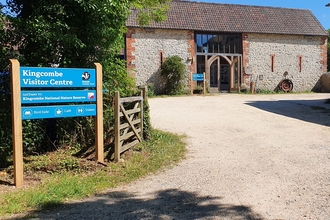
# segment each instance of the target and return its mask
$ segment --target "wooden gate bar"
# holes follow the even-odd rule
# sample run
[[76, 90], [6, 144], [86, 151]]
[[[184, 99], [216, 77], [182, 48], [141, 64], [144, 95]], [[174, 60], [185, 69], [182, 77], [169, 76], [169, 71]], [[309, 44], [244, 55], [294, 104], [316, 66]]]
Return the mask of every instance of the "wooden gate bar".
[[[116, 163], [120, 160], [120, 154], [130, 148], [134, 146], [138, 143], [143, 141], [143, 96], [134, 97], [130, 97], [120, 98], [120, 94], [117, 90], [115, 93], [115, 101], [114, 99], [115, 107], [114, 111], [115, 115], [115, 150], [114, 157]], [[133, 109], [126, 110], [123, 105], [123, 103], [127, 102], [136, 102]], [[121, 124], [121, 117], [124, 117], [126, 122]], [[134, 139], [129, 143], [125, 143], [125, 140], [131, 139], [130, 138]], [[138, 118], [134, 118], [138, 112]], [[135, 127], [138, 123], [140, 126]], [[137, 137], [136, 138], [131, 137]]]
[[139, 134], [134, 126], [134, 125], [130, 119], [130, 118], [127, 113], [126, 113], [124, 108], [122, 104], [121, 103], [120, 108], [126, 119], [128, 123], [131, 127], [131, 128], [137, 137], [140, 142], [142, 142], [142, 140]]

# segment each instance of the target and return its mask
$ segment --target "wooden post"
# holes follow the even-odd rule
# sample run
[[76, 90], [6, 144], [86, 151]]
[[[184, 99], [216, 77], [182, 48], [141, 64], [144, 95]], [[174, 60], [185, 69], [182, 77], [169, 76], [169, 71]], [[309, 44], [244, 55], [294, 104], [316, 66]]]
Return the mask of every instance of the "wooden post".
[[190, 72], [190, 90], [192, 96], [193, 94], [193, 85], [192, 72]]
[[14, 183], [16, 187], [20, 187], [24, 184], [23, 175], [23, 155], [22, 132], [22, 123], [21, 102], [20, 69], [20, 65], [17, 59], [10, 59], [11, 66], [10, 70], [11, 80], [11, 87], [12, 109], [12, 128], [13, 142], [13, 146], [14, 178]]
[[144, 117], [143, 119], [144, 113], [144, 102], [147, 106], [148, 105], [147, 94], [148, 90], [147, 86], [143, 85], [145, 86], [141, 86], [139, 87], [141, 90], [141, 95], [143, 99], [140, 102], [140, 109], [141, 107], [140, 115], [141, 123], [140, 121], [141, 134], [140, 132], [141, 136], [141, 139], [145, 138], [144, 137], [143, 133], [143, 129]]
[[140, 103], [140, 111], [139, 115], [140, 119], [140, 127], [141, 131], [140, 134], [141, 135], [141, 139], [142, 141], [144, 137], [143, 133], [143, 129], [144, 117], [143, 119], [144, 111], [144, 99], [143, 99], [139, 101]]
[[115, 139], [115, 143], [114, 158], [115, 162], [118, 162], [120, 159], [120, 148], [119, 150], [120, 144], [120, 103], [120, 95], [118, 91], [115, 91], [114, 109], [115, 123]]
[[206, 85], [205, 72], [203, 72], [203, 90], [204, 96], [206, 93]]
[[148, 91], [147, 86], [140, 86], [139, 88], [141, 91], [141, 95], [143, 98], [143, 99], [147, 101], [147, 93]]
[[102, 80], [102, 68], [101, 64], [97, 63], [94, 63], [94, 64], [96, 68], [96, 109], [97, 107], [96, 114], [96, 135], [95, 139], [96, 143], [95, 153], [96, 161], [99, 162], [103, 163], [104, 161], [104, 147], [103, 126], [103, 101]]

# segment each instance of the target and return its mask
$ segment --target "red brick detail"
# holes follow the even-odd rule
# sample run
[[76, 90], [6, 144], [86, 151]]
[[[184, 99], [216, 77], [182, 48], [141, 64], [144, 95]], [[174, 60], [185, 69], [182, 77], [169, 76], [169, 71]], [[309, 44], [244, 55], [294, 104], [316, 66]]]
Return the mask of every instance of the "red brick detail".
[[159, 66], [160, 67], [165, 60], [165, 57], [164, 50], [158, 50], [158, 54]]
[[270, 57], [271, 58], [270, 60], [271, 66], [270, 64], [271, 72], [273, 72], [275, 71], [275, 54], [271, 54]]
[[328, 38], [326, 37], [322, 37], [321, 40], [320, 47], [321, 51], [320, 55], [321, 59], [320, 63], [322, 64], [322, 71], [323, 73], [327, 72], [327, 58], [328, 60], [327, 54], [327, 50]]
[[298, 63], [297, 68], [298, 66], [298, 71], [301, 72], [302, 70], [302, 69], [303, 55], [299, 55], [298, 58]]
[[129, 28], [127, 33], [126, 36], [126, 54], [127, 68], [130, 73], [133, 77], [136, 77], [136, 72], [131, 70], [134, 69], [136, 67], [134, 63], [136, 57], [133, 55], [135, 50], [135, 46], [133, 45], [136, 41], [134, 37], [133, 39], [133, 36], [136, 32], [134, 28]]
[[195, 73], [196, 71], [196, 61], [195, 46], [194, 35], [194, 31], [189, 31], [187, 32], [188, 38], [188, 53], [191, 59], [191, 64], [189, 65], [188, 66], [189, 71]]
[[243, 72], [243, 76], [242, 83], [248, 84], [248, 83], [250, 76], [246, 74], [245, 69], [248, 66], [249, 62], [248, 56], [249, 54], [249, 47], [248, 34], [244, 33], [242, 35], [242, 43], [243, 49], [242, 60]]

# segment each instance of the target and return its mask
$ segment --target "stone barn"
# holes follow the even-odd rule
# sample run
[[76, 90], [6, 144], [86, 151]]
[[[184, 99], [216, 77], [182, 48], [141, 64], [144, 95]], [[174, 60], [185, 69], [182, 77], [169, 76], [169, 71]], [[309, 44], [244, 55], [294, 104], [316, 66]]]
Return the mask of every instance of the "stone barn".
[[126, 23], [128, 30], [126, 37], [125, 57], [128, 69], [135, 78], [138, 85], [153, 84], [156, 91], [161, 91], [163, 80], [159, 74], [160, 65], [168, 56], [179, 55], [186, 65], [187, 73], [187, 85], [189, 87], [190, 73], [205, 73], [206, 80], [208, 89], [212, 92], [229, 91], [239, 91], [249, 88], [252, 81], [259, 90], [276, 90], [286, 78], [293, 84], [292, 90], [298, 92], [320, 90], [320, 78], [327, 68], [327, 33], [311, 11], [298, 9], [230, 4], [207, 3], [187, 1], [172, 1], [170, 7], [167, 18], [164, 22], [154, 23], [141, 28], [135, 21], [137, 11], [133, 11]]

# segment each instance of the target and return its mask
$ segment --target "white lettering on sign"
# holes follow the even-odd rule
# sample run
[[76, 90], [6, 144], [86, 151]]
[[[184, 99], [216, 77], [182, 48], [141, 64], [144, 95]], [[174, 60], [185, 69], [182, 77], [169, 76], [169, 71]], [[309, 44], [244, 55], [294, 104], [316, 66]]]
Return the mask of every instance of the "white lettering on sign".
[[86, 97], [84, 96], [73, 96], [74, 99], [86, 99]]
[[23, 93], [23, 96], [37, 96], [39, 94], [37, 93]]
[[29, 77], [34, 76], [37, 78], [44, 77], [63, 77], [63, 73], [61, 72], [53, 71], [55, 72], [33, 72], [29, 70], [23, 70], [23, 74], [21, 75]]
[[60, 100], [60, 97], [58, 96], [56, 97], [45, 97], [45, 100]]
[[72, 100], [72, 97], [69, 97], [61, 96], [61, 100]]
[[51, 86], [52, 85], [73, 85], [73, 81], [65, 80], [61, 80], [59, 81], [52, 79], [50, 81]]
[[33, 97], [31, 98], [27, 97], [23, 97], [23, 100], [26, 101], [32, 101], [30, 102], [35, 101], [41, 101], [45, 99], [42, 97]]
[[48, 80], [44, 80], [34, 79], [35, 80], [27, 79], [23, 79], [24, 86], [25, 85], [48, 85]]

